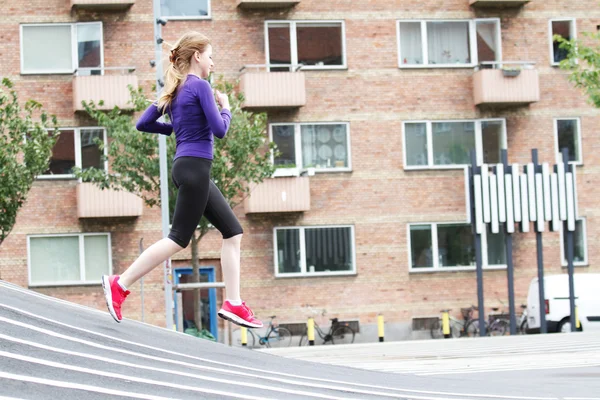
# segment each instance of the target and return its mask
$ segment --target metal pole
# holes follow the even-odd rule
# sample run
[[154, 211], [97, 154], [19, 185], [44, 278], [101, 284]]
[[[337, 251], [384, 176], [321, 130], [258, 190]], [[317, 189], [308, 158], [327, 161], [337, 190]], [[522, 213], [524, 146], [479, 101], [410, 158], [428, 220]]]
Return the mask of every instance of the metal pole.
[[[142, 322], [145, 322], [145, 317], [144, 310], [145, 312], [144, 295], [144, 277], [142, 276], [140, 280], [141, 292], [141, 318]], [[144, 250], [143, 245], [143, 238], [141, 238], [139, 244], [139, 251], [140, 255], [142, 254]]]
[[[512, 254], [513, 250], [513, 242], [512, 233], [510, 233], [505, 229], [506, 259], [507, 259], [507, 275], [508, 291], [509, 303], [510, 325], [510, 334], [515, 336], [517, 332], [514, 295], [514, 271]], [[513, 168], [508, 166], [507, 155], [507, 149], [501, 149], [501, 157], [505, 173], [511, 174]], [[506, 202], [514, 200], [512, 199], [506, 198]], [[507, 224], [504, 224], [506, 228]]]
[[[573, 232], [568, 229], [568, 222], [563, 222], [563, 231], [566, 235], [567, 243], [567, 257], [569, 281], [570, 318], [571, 332], [575, 332], [577, 329], [576, 322], [574, 278], [574, 267], [573, 263], [574, 253], [574, 247]], [[573, 172], [574, 166], [569, 164], [568, 148], [563, 148], [562, 151], [563, 160], [565, 171]]]
[[[169, 213], [167, 165], [167, 154], [166, 137], [163, 135], [158, 135], [159, 145], [160, 185], [162, 236], [167, 238], [169, 231]], [[161, 18], [160, 14], [161, 4], [160, 0], [153, 0], [154, 26], [155, 59], [156, 77], [156, 83], [157, 95], [160, 94], [162, 83], [163, 74], [162, 61], [162, 47], [161, 24], [157, 21]], [[170, 259], [166, 259], [164, 263], [163, 279], [165, 296], [166, 328], [172, 331], [174, 322], [173, 319], [173, 308], [172, 275]]]
[[469, 181], [471, 197], [471, 223], [474, 234], [477, 284], [479, 324], [480, 336], [486, 336], [484, 304], [483, 281], [481, 239], [481, 235], [477, 233], [476, 225], [476, 221], [474, 209], [475, 205], [474, 190], [474, 175], [479, 172], [479, 168], [477, 165], [476, 153], [473, 149], [471, 152], [471, 167], [469, 173]]
[[[537, 264], [538, 268], [538, 278], [539, 300], [540, 322], [540, 333], [547, 333], [547, 329], [545, 313], [546, 308], [545, 307], [544, 279], [543, 262], [543, 251], [542, 234], [536, 229]], [[538, 164], [538, 153], [537, 149], [532, 149], [532, 159], [534, 166], [534, 172], [537, 173], [539, 168], [541, 168]], [[540, 218], [539, 211], [537, 217]], [[534, 190], [534, 187], [529, 189]]]

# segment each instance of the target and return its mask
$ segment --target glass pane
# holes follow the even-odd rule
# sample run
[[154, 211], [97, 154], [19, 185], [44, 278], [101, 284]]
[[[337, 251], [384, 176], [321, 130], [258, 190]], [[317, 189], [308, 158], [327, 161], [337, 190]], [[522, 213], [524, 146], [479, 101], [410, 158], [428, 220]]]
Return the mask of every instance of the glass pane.
[[[291, 64], [290, 24], [269, 24], [268, 27], [269, 62], [271, 64]], [[289, 71], [290, 67], [280, 67], [278, 68], [271, 68], [270, 71]]]
[[327, 124], [323, 125], [301, 125], [302, 158], [304, 167], [327, 168], [340, 168], [348, 166], [348, 149], [347, 126], [344, 124]]
[[[91, 68], [102, 67], [101, 53], [102, 37], [101, 24], [78, 24], [77, 27], [78, 53], [78, 68]], [[84, 74], [92, 72], [96, 74], [100, 74], [100, 71], [83, 71]]]
[[[577, 220], [576, 223], [575, 230], [573, 233], [574, 253], [573, 262], [581, 263], [585, 262], [585, 241], [584, 243], [585, 232], [582, 220]], [[567, 259], [568, 250], [567, 247], [567, 232], [563, 230], [563, 250], [564, 252], [563, 257], [566, 263]]]
[[562, 149], [566, 147], [568, 149], [569, 161], [580, 161], [579, 152], [579, 145], [578, 140], [579, 140], [577, 120], [573, 119], [574, 120], [557, 120], [558, 146], [558, 151], [562, 154]]
[[[552, 21], [552, 36], [559, 35], [568, 40], [572, 39], [571, 38], [571, 21]], [[568, 53], [567, 50], [559, 48], [559, 43], [553, 40], [553, 61], [557, 63], [567, 58]]]
[[65, 237], [38, 237], [30, 238], [30, 255], [31, 283], [49, 283], [71, 281], [80, 281], [79, 236], [67, 236]]
[[311, 228], [305, 230], [307, 272], [353, 271], [351, 249], [352, 249], [350, 228]]
[[501, 163], [501, 156], [500, 152], [503, 147], [503, 121], [482, 121], [481, 125], [482, 133], [483, 161], [485, 163]]
[[411, 255], [412, 263], [412, 268], [433, 267], [432, 242], [432, 238], [431, 225], [411, 225], [410, 228]]
[[104, 162], [102, 158], [103, 155], [99, 147], [96, 143], [97, 139], [101, 142], [103, 142], [104, 133], [102, 129], [81, 129], [81, 155], [82, 169], [93, 167], [101, 169], [104, 169]]
[[297, 273], [301, 272], [300, 261], [301, 254], [300, 253], [300, 237], [298, 229], [279, 229], [277, 232], [277, 246], [278, 268], [279, 273]]
[[438, 234], [439, 264], [441, 267], [454, 266], [471, 266], [475, 265], [475, 254], [473, 244], [474, 239], [471, 230], [471, 226], [467, 224], [447, 224], [437, 226]]
[[432, 130], [433, 154], [435, 165], [470, 164], [469, 154], [475, 147], [475, 141], [474, 122], [446, 122], [442, 123], [432, 123]]
[[305, 65], [315, 65], [319, 66], [330, 65], [343, 65], [342, 30], [341, 24], [297, 24], [297, 40], [298, 62]]
[[46, 25], [44, 26], [23, 26], [22, 50], [23, 52], [24, 68], [28, 71], [42, 71], [73, 72], [71, 36], [71, 25], [58, 26]]
[[489, 61], [491, 62], [498, 61], [499, 50], [499, 46], [497, 34], [497, 21], [482, 21], [476, 23], [477, 43], [477, 51], [479, 62]]
[[502, 228], [499, 233], [493, 234], [488, 231], [487, 234], [488, 263], [488, 265], [506, 265], [506, 257], [505, 234]]
[[274, 164], [279, 168], [296, 168], [295, 143], [295, 125], [277, 125], [272, 127], [273, 139], [274, 143], [277, 145], [277, 151], [281, 154], [274, 158]]
[[421, 23], [419, 22], [400, 22], [400, 38], [401, 60], [401, 64], [423, 64], [422, 46]]
[[471, 62], [470, 48], [469, 43], [469, 24], [467, 21], [459, 22], [434, 22], [427, 22], [428, 51], [429, 61], [430, 64], [467, 64]]
[[189, 17], [208, 16], [208, 0], [160, 0], [161, 8], [161, 15], [165, 17], [176, 17], [187, 16]]
[[425, 123], [406, 123], [405, 128], [406, 154], [407, 165], [413, 166], [428, 165], [426, 125]]
[[52, 154], [48, 170], [43, 175], [52, 175], [71, 174], [72, 169], [75, 165], [74, 131], [68, 130], [61, 130], [57, 140], [52, 150]]
[[109, 274], [109, 252], [108, 248], [109, 244], [107, 235], [95, 235], [93, 236], [84, 236], [84, 251], [86, 275], [86, 281], [100, 281], [102, 274]]

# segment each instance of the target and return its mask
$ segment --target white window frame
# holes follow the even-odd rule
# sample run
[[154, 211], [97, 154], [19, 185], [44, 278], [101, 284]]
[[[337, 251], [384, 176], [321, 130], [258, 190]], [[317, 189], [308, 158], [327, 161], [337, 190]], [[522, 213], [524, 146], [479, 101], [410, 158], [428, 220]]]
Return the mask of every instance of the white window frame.
[[[45, 74], [73, 74], [78, 68], [77, 31], [77, 25], [91, 25], [95, 24], [100, 26], [100, 36], [101, 40], [100, 53], [100, 59], [101, 63], [99, 69], [103, 75], [104, 61], [104, 47], [103, 24], [102, 22], [80, 22], [78, 23], [48, 23], [42, 24], [38, 23], [30, 24], [20, 24], [20, 66], [22, 75]], [[71, 26], [71, 52], [72, 62], [71, 69], [67, 70], [54, 70], [50, 69], [36, 70], [28, 70], [24, 64], [23, 37], [23, 28], [32, 26], [45, 26], [49, 27], [60, 26]]]
[[[106, 236], [108, 243], [108, 257], [109, 275], [113, 273], [112, 258], [112, 247], [111, 232], [105, 232], [103, 233], [75, 233], [53, 234], [33, 234], [27, 236], [27, 256], [28, 278], [28, 286], [31, 287], [54, 286], [73, 286], [96, 285], [101, 284], [101, 279], [93, 280], [86, 280], [84, 244], [84, 237], [89, 236]], [[39, 237], [79, 237], [79, 245], [80, 281], [58, 281], [40, 282], [32, 283], [31, 264], [31, 248], [30, 239]]]
[[[444, 266], [445, 267], [439, 265], [439, 249], [437, 229], [438, 225], [464, 225], [471, 226], [469, 222], [462, 221], [450, 222], [416, 222], [407, 224], [407, 249], [409, 273], [426, 273], [437, 272], [460, 271], [476, 271], [476, 263], [472, 266], [454, 266], [456, 267]], [[413, 268], [412, 261], [411, 226], [415, 226], [417, 225], [431, 225], [432, 245], [432, 251], [433, 267], [419, 267]], [[482, 268], [489, 270], [500, 270], [508, 268], [506, 264], [494, 265], [488, 265], [488, 256], [487, 233], [481, 236], [482, 264]]]
[[[353, 225], [320, 225], [316, 226], [282, 226], [273, 228], [274, 272], [276, 278], [318, 277], [325, 276], [349, 276], [357, 274], [356, 257], [355, 232]], [[305, 229], [319, 229], [322, 228], [350, 228], [351, 252], [353, 270], [349, 271], [319, 272], [307, 272], [306, 254], [305, 233]], [[300, 232], [299, 236], [301, 256], [300, 264], [301, 272], [297, 273], [280, 273], [278, 269], [277, 233], [280, 230], [287, 230], [290, 229], [298, 229]]]
[[167, 20], [207, 20], [212, 19], [212, 0], [207, 0], [207, 15], [205, 16], [173, 16], [163, 15], [160, 17], [162, 17]]
[[[302, 153], [301, 130], [302, 125], [346, 125], [346, 135], [347, 149], [348, 167], [342, 167], [320, 168], [314, 168], [314, 171], [320, 173], [345, 172], [352, 172], [352, 158], [350, 136], [350, 122], [327, 122], [295, 122], [285, 123], [281, 122], [269, 124], [269, 138], [272, 143], [273, 141], [273, 126], [294, 126], [295, 155], [296, 161], [296, 168], [280, 168], [275, 170], [273, 177], [297, 176], [306, 169], [303, 165]], [[271, 163], [274, 164], [274, 155], [271, 151]]]
[[[402, 126], [403, 162], [405, 170], [424, 170], [447, 169], [463, 169], [471, 164], [460, 164], [436, 165], [433, 163], [432, 128], [432, 123], [456, 123], [473, 122], [475, 125], [475, 136], [476, 156], [478, 165], [483, 165], [483, 140], [481, 127], [483, 122], [502, 122], [502, 148], [507, 150], [506, 118], [484, 118], [482, 119], [448, 120], [413, 120], [403, 121]], [[427, 165], [407, 165], [406, 134], [406, 124], [414, 124], [416, 123], [426, 123], [427, 147], [427, 155], [428, 161]]]
[[[347, 69], [347, 50], [346, 45], [345, 22], [344, 20], [267, 20], [264, 25], [265, 43], [265, 51], [267, 71], [270, 71], [271, 67], [269, 60], [270, 59], [269, 44], [269, 24], [288, 24], [290, 29], [291, 63], [293, 65], [298, 65], [297, 42], [296, 28], [297, 24], [341, 24], [342, 36], [342, 53], [343, 65], [339, 66], [318, 66], [314, 65], [310, 66], [302, 66], [301, 70], [343, 70]], [[292, 71], [295, 69], [291, 68], [289, 69]]]
[[[584, 249], [584, 261], [574, 261], [573, 264], [576, 267], [583, 267], [589, 265], [588, 253], [587, 234], [587, 224], [586, 217], [581, 217], [576, 220], [582, 222], [583, 235]], [[565, 239], [563, 230], [564, 224], [561, 224], [560, 231], [560, 251], [561, 263], [562, 267], [567, 267], [568, 265], [565, 255], [566, 255], [566, 249], [564, 245], [564, 241]]]
[[[104, 151], [104, 156], [107, 157], [108, 146], [107, 145], [107, 130], [103, 127], [76, 127], [72, 128], [66, 127], [61, 127], [58, 131], [74, 131], [75, 161], [75, 166], [81, 168], [82, 163], [81, 146], [81, 130], [94, 130], [94, 129], [103, 131], [103, 140], [105, 144]], [[61, 179], [72, 179], [76, 176], [72, 174], [58, 174], [56, 175], [38, 175], [36, 179], [44, 180]], [[104, 169], [107, 173], [108, 169], [108, 161], [109, 160], [105, 159], [104, 164]]]
[[549, 47], [549, 60], [551, 66], [560, 66], [560, 62], [554, 62], [553, 36], [552, 23], [555, 22], [571, 22], [570, 29], [571, 39], [576, 39], [577, 35], [576, 18], [568, 17], [563, 18], [553, 18], [548, 21]]
[[569, 161], [570, 164], [582, 166], [583, 164], [582, 140], [581, 125], [581, 119], [578, 117], [561, 117], [557, 118], [554, 118], [553, 124], [554, 128], [554, 140], [556, 156], [556, 163], [563, 163], [561, 149], [559, 149], [558, 134], [558, 120], [575, 120], [577, 129], [577, 149], [579, 157], [579, 161]]
[[[499, 18], [477, 18], [475, 19], [442, 19], [438, 20], [428, 19], [423, 20], [419, 19], [401, 19], [396, 21], [397, 39], [397, 56], [398, 68], [405, 69], [442, 68], [475, 68], [479, 63], [478, 53], [477, 51], [476, 26], [477, 22], [496, 22], [496, 32], [498, 43], [498, 48], [496, 56], [496, 61], [502, 61], [502, 45], [501, 24]], [[471, 63], [467, 64], [429, 64], [427, 22], [469, 22], [469, 45], [471, 57]], [[407, 22], [419, 22], [421, 25], [421, 44], [423, 59], [423, 64], [402, 64], [402, 58], [400, 32], [400, 24]]]

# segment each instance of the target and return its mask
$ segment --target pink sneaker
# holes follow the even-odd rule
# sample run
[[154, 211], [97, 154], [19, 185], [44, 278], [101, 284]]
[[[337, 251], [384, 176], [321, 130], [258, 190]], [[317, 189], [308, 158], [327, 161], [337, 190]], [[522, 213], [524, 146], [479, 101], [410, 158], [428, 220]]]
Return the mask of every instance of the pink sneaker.
[[222, 319], [228, 320], [238, 325], [243, 326], [249, 328], [259, 328], [263, 327], [263, 323], [255, 317], [251, 309], [243, 301], [241, 306], [235, 306], [231, 304], [227, 299], [223, 304], [223, 305], [218, 314]]
[[130, 292], [129, 290], [125, 291], [122, 288], [118, 283], [119, 277], [118, 275], [110, 275], [112, 276], [102, 275], [102, 284], [107, 305], [109, 312], [116, 322], [121, 322], [122, 318], [121, 311], [121, 306]]

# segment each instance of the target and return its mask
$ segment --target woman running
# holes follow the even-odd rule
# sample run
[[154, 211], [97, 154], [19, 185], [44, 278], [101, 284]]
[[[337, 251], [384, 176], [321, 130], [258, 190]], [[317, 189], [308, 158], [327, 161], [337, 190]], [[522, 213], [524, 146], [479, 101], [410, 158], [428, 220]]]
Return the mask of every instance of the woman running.
[[[167, 238], [163, 238], [144, 251], [122, 275], [103, 276], [102, 281], [108, 309], [113, 318], [118, 322], [122, 320], [121, 307], [129, 293], [127, 288], [176, 253], [187, 247], [203, 214], [213, 226], [219, 230], [223, 237], [221, 260], [222, 271], [226, 289], [226, 299], [217, 315], [238, 325], [257, 329], [264, 326], [240, 297], [240, 247], [243, 230], [229, 205], [210, 177], [213, 154], [213, 135], [222, 140], [228, 130], [231, 118], [228, 96], [218, 91], [214, 94], [210, 85], [206, 80], [213, 69], [212, 47], [207, 37], [197, 32], [188, 32], [177, 41], [170, 54], [170, 64], [165, 75], [165, 87], [157, 102], [148, 107], [137, 123], [136, 128], [141, 131], [169, 135], [175, 131], [177, 145], [172, 170], [172, 179], [178, 189], [176, 204], [171, 230]], [[168, 114], [172, 123], [162, 123], [157, 120], [164, 114]]]

